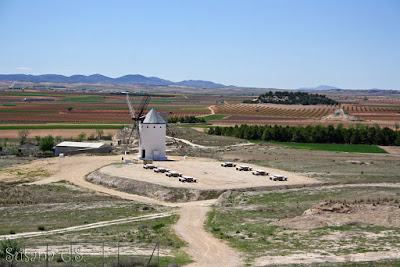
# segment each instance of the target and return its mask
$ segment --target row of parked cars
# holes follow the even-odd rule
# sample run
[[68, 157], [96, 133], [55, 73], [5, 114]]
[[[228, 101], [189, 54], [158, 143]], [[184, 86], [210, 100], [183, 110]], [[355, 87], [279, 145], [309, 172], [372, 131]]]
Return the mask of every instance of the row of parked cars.
[[[237, 166], [238, 165], [232, 162], [225, 162], [220, 164], [223, 167], [234, 167], [239, 171], [252, 171], [252, 174], [257, 176], [261, 175], [262, 176], [268, 176], [269, 174], [267, 171], [263, 170], [255, 170], [253, 171], [252, 167], [247, 166], [243, 165]], [[286, 176], [280, 175], [273, 175], [269, 176], [270, 179], [276, 181], [287, 181], [288, 178]]]
[[146, 164], [142, 166], [145, 169], [153, 169], [154, 172], [159, 173], [165, 173], [166, 176], [171, 177], [179, 177], [179, 181], [182, 182], [197, 182], [197, 179], [189, 176], [183, 176], [182, 173], [176, 172], [177, 171], [172, 171], [166, 168], [155, 166], [157, 165], [150, 164]]

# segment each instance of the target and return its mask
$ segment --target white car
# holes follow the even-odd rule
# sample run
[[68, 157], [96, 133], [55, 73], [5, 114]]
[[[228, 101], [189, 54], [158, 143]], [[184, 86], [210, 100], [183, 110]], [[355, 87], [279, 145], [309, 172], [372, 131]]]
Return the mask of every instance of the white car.
[[193, 182], [197, 183], [197, 179], [192, 177], [187, 176], [183, 176], [179, 178], [179, 181], [184, 182]]
[[143, 165], [143, 168], [146, 169], [153, 169], [157, 168], [157, 166], [152, 164], [147, 164]]
[[236, 164], [232, 162], [225, 162], [220, 164], [222, 165], [220, 166], [225, 167], [236, 167]]
[[251, 173], [254, 175], [260, 175], [264, 176], [270, 174], [266, 171], [262, 170], [256, 170]]
[[251, 171], [252, 169], [252, 167], [242, 165], [237, 167], [236, 166], [236, 170], [241, 171]]
[[182, 175], [183, 174], [175, 171], [170, 171], [165, 173], [167, 175], [165, 176], [172, 177], [181, 177]]
[[160, 167], [157, 168], [156, 169], [155, 167], [154, 172], [158, 173], [162, 173], [169, 172], [169, 169], [164, 168]]
[[289, 179], [285, 176], [281, 175], [274, 175], [270, 176], [270, 179], [274, 181], [286, 181]]

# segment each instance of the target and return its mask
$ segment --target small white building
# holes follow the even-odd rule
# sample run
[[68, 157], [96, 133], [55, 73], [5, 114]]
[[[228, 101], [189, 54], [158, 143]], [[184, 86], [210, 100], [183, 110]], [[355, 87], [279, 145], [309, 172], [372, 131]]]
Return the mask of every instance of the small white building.
[[153, 109], [151, 110], [139, 124], [139, 152], [138, 159], [150, 159], [158, 161], [167, 160], [166, 153], [166, 128], [167, 124], [161, 116]]
[[60, 143], [55, 146], [55, 154], [58, 155], [61, 153], [65, 155], [66, 155], [71, 151], [77, 152], [78, 151], [83, 152], [92, 150], [94, 151], [98, 150], [100, 154], [100, 152], [108, 152], [108, 148], [106, 147], [104, 143], [95, 143], [77, 142], [73, 142], [65, 141]]

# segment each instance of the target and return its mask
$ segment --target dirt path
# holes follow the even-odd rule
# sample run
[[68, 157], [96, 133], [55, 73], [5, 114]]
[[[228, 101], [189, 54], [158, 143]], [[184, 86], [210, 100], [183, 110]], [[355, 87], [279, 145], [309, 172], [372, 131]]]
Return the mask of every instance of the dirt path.
[[45, 236], [53, 234], [65, 233], [74, 231], [78, 231], [96, 228], [126, 223], [146, 220], [150, 220], [160, 218], [171, 216], [174, 213], [168, 212], [164, 213], [160, 213], [141, 216], [135, 217], [131, 217], [115, 220], [98, 222], [90, 224], [87, 224], [70, 227], [59, 229], [52, 230], [48, 231], [32, 232], [28, 232], [20, 233], [9, 235], [1, 235], [0, 240], [24, 238], [40, 236]]
[[[187, 252], [196, 261], [189, 266], [238, 266], [243, 265], [238, 253], [220, 240], [214, 237], [204, 229], [204, 223], [206, 219], [206, 214], [215, 200], [181, 203], [169, 203], [146, 197], [127, 193], [104, 187], [100, 185], [93, 184], [85, 180], [86, 175], [103, 166], [113, 163], [121, 161], [121, 155], [115, 156], [77, 156], [62, 158], [55, 158], [42, 160], [28, 164], [24, 167], [29, 168], [36, 165], [42, 166], [46, 164], [54, 170], [55, 174], [48, 178], [34, 182], [33, 184], [44, 184], [54, 182], [61, 180], [66, 180], [78, 186], [104, 193], [124, 199], [140, 202], [175, 207], [182, 207], [179, 211], [180, 219], [174, 227], [174, 229], [179, 236], [189, 244]], [[397, 184], [351, 184], [349, 185], [337, 185], [331, 187], [337, 187], [376, 186], [400, 186]], [[274, 262], [269, 259], [264, 259], [259, 262], [265, 264], [270, 264]], [[50, 232], [39, 232], [47, 235]], [[20, 233], [28, 235], [36, 233]], [[101, 227], [106, 225], [96, 226]], [[79, 228], [74, 229], [79, 231]], [[14, 238], [18, 235], [13, 235]]]
[[396, 146], [378, 146], [381, 148], [386, 151], [390, 154], [396, 156], [400, 156], [400, 147]]
[[180, 141], [193, 147], [200, 148], [210, 148], [210, 146], [205, 146], [196, 144], [189, 141], [185, 139], [176, 138], [174, 137], [168, 136], [166, 137], [171, 138], [175, 140]]
[[[187, 252], [196, 261], [189, 266], [213, 266], [217, 263], [220, 266], [240, 266], [241, 262], [237, 252], [221, 241], [215, 238], [205, 230], [203, 225], [206, 218], [206, 214], [215, 200], [211, 200], [182, 203], [169, 203], [146, 197], [127, 193], [104, 187], [100, 185], [93, 184], [85, 180], [85, 176], [89, 173], [105, 165], [122, 160], [120, 156], [85, 157], [77, 156], [76, 157], [56, 158], [51, 159], [53, 164], [58, 165], [58, 172], [52, 176], [48, 178], [34, 182], [33, 184], [45, 184], [62, 180], [66, 180], [78, 186], [104, 193], [124, 199], [153, 204], [175, 207], [181, 207], [179, 212], [180, 218], [177, 224], [174, 228], [178, 235], [189, 244]], [[153, 218], [152, 216], [147, 218], [126, 218], [125, 221], [118, 220], [106, 222], [102, 222], [90, 225], [78, 226], [57, 230], [53, 230], [54, 234], [62, 232], [82, 230], [86, 227], [100, 227], [120, 223], [126, 223], [126, 220], [141, 220]], [[23, 233], [15, 235], [9, 235], [13, 238], [17, 238], [35, 236], [42, 234], [50, 234], [53, 231], [46, 232]], [[155, 219], [158, 216], [170, 216], [170, 213], [153, 215]], [[5, 238], [10, 236], [1, 236]]]
[[333, 262], [339, 263], [350, 262], [364, 262], [369, 261], [390, 260], [395, 259], [400, 257], [400, 251], [395, 249], [391, 251], [375, 252], [371, 252], [351, 254], [345, 255], [325, 255], [314, 253], [300, 254], [296, 254], [283, 256], [279, 256], [263, 257], [259, 258], [254, 262], [254, 266], [266, 266], [270, 265], [274, 266], [284, 264], [299, 264], [308, 266], [314, 263]]
[[205, 231], [204, 226], [207, 212], [210, 211], [210, 207], [204, 206], [192, 205], [182, 207], [179, 212], [180, 216], [180, 220], [173, 227], [178, 236], [179, 236], [189, 243], [189, 246], [186, 252], [193, 257], [194, 263], [187, 265], [188, 266], [199, 266], [203, 267], [210, 266], [212, 267], [217, 266], [241, 266], [242, 262], [237, 252], [221, 241], [213, 237], [211, 233]]
[[208, 108], [210, 109], [211, 113], [211, 115], [215, 115], [215, 113], [214, 106], [209, 106]]

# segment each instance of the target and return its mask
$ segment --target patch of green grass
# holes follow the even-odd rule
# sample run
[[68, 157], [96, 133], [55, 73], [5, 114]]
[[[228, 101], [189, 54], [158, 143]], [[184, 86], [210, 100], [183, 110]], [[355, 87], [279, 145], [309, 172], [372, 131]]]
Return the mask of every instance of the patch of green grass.
[[97, 95], [76, 95], [72, 96], [69, 96], [63, 99], [62, 99], [58, 101], [64, 102], [83, 103], [93, 103], [105, 101], [106, 97], [105, 96]]
[[226, 117], [226, 115], [210, 115], [203, 117], [207, 123], [207, 121], [215, 120], [224, 119], [222, 118]]
[[0, 113], [58, 113], [58, 111], [44, 110], [43, 111], [39, 110], [0, 110]]
[[207, 108], [182, 108], [178, 110], [185, 111], [209, 111], [209, 109]]
[[15, 104], [3, 104], [3, 106], [18, 106]]
[[[299, 148], [304, 149], [314, 150], [329, 151], [344, 152], [367, 153], [386, 153], [388, 152], [375, 145], [352, 144], [339, 144], [317, 143], [306, 143], [284, 142], [266, 142], [273, 144]], [[264, 141], [251, 140], [252, 143], [258, 143]]]
[[14, 125], [12, 126], [0, 126], [0, 130], [7, 130], [34, 129], [121, 129], [129, 125]]

